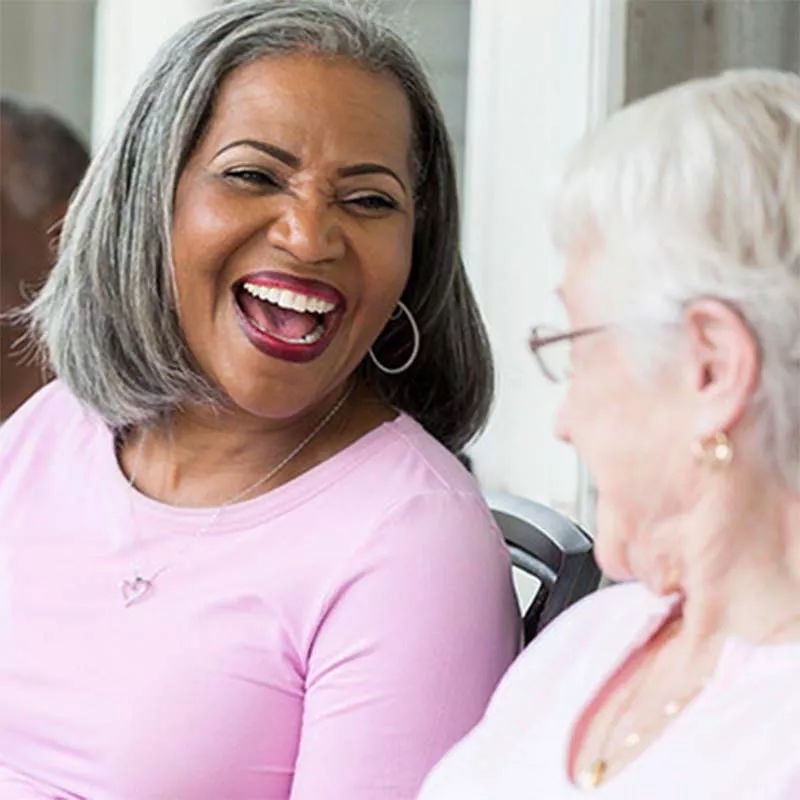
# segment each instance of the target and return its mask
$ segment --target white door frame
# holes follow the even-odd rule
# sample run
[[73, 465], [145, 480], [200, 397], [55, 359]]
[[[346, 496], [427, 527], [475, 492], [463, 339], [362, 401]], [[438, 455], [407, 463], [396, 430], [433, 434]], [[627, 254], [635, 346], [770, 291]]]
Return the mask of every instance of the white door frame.
[[554, 315], [553, 290], [559, 279], [560, 263], [549, 241], [546, 222], [546, 198], [554, 167], [574, 142], [623, 102], [626, 0], [472, 0], [465, 175], [464, 248], [468, 268], [488, 326], [497, 362], [498, 390], [495, 409], [487, 431], [472, 450], [476, 471], [485, 489], [507, 491], [534, 498], [565, 511], [585, 522], [591, 522], [592, 489], [572, 450], [554, 439], [552, 429], [559, 393], [540, 378], [525, 345], [530, 325]]

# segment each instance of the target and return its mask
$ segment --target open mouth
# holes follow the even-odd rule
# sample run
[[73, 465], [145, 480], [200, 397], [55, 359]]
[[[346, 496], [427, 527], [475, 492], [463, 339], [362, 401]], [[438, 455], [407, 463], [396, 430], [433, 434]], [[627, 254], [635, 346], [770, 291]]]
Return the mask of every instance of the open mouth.
[[268, 354], [293, 360], [309, 360], [323, 351], [335, 331], [344, 309], [344, 299], [338, 291], [327, 285], [311, 281], [302, 281], [288, 276], [260, 274], [241, 279], [234, 287], [236, 305], [245, 333], [254, 345]]

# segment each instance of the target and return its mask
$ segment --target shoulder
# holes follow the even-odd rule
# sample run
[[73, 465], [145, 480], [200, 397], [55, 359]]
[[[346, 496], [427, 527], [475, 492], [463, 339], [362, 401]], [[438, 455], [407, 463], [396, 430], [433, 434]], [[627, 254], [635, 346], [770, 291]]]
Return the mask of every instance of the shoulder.
[[591, 593], [573, 605], [557, 618], [547, 630], [556, 630], [556, 622], [562, 630], [567, 631], [587, 625], [595, 626], [601, 620], [610, 620], [610, 625], [615, 626], [620, 622], [633, 624], [650, 614], [665, 608], [672, 602], [668, 599], [653, 594], [643, 583], [631, 581], [611, 585]]
[[580, 643], [581, 648], [585, 649], [593, 644], [603, 647], [621, 639], [628, 638], [641, 628], [649, 618], [662, 618], [672, 603], [672, 599], [657, 596], [639, 582], [627, 582], [606, 587], [590, 594], [571, 606], [547, 627], [529, 648], [532, 663], [540, 654], [550, 653], [559, 654], [563, 651], [571, 651]]
[[80, 403], [61, 381], [53, 380], [33, 394], [23, 405], [18, 408], [0, 428], [0, 441], [6, 442], [32, 430], [41, 430], [42, 427], [63, 429], [64, 425], [69, 425], [75, 421], [88, 419], [91, 415]]
[[510, 559], [497, 526], [474, 479], [457, 459], [410, 417], [402, 415], [373, 432], [333, 475], [334, 479], [313, 499], [314, 507], [326, 509], [330, 532], [336, 529], [336, 536], [327, 536], [325, 550], [332, 556], [336, 549], [337, 585], [369, 572], [410, 576], [438, 574], [442, 579], [460, 570], [481, 569], [493, 575], [510, 575]]
[[463, 540], [472, 531], [481, 531], [490, 538], [499, 540], [499, 533], [474, 478], [453, 455], [411, 418], [401, 415], [369, 434], [338, 461], [336, 468], [325, 473], [330, 480], [316, 499], [329, 510], [346, 510], [342, 517], [347, 523], [347, 536], [354, 547], [366, 545], [365, 539], [388, 541], [389, 532], [397, 531], [397, 537], [390, 542], [397, 547], [409, 546], [421, 537], [445, 539], [458, 533]]
[[501, 536], [476, 481], [459, 460], [414, 420], [403, 414], [385, 430], [389, 440], [382, 454], [384, 466], [381, 472], [391, 497], [379, 519], [381, 529], [399, 527], [406, 531], [406, 538], [410, 541], [423, 536], [431, 546], [435, 541], [445, 548], [449, 540], [464, 548], [476, 536], [501, 545]]
[[395, 420], [382, 426], [379, 432], [383, 440], [382, 456], [393, 463], [404, 481], [419, 483], [425, 490], [438, 489], [473, 494], [477, 492], [477, 485], [473, 477], [458, 459], [416, 421], [402, 412]]
[[7, 466], [13, 465], [18, 466], [41, 456], [54, 461], [63, 447], [80, 447], [87, 437], [94, 436], [98, 431], [106, 430], [101, 420], [92, 412], [83, 406], [61, 382], [56, 380], [48, 384], [37, 392], [12, 415], [0, 428], [0, 473], [5, 474]]
[[505, 710], [519, 704], [522, 696], [531, 697], [533, 687], [582, 685], [592, 681], [598, 672], [615, 663], [622, 653], [628, 651], [651, 621], [662, 619], [673, 601], [653, 594], [643, 584], [631, 582], [600, 589], [574, 604], [553, 621], [522, 653], [508, 672], [499, 688], [493, 705]]

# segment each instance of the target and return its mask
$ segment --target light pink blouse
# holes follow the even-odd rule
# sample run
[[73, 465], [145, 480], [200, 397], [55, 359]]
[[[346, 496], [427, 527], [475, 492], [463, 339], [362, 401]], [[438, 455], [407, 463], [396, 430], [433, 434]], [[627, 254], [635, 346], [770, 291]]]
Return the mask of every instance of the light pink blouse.
[[594, 791], [581, 791], [573, 786], [567, 776], [568, 751], [573, 730], [584, 709], [626, 656], [661, 626], [677, 599], [657, 597], [636, 583], [603, 590], [579, 602], [558, 619], [521, 655], [500, 685], [481, 724], [444, 758], [425, 784], [418, 800], [640, 800], [800, 800], [800, 644], [754, 646], [739, 640], [728, 640], [711, 683], [642, 755]]
[[[168, 507], [131, 491], [115, 460], [111, 432], [57, 383], [45, 388], [0, 429], [0, 799], [162, 800], [410, 800], [435, 761], [479, 719], [496, 684], [515, 653], [518, 621], [506, 550], [472, 480], [451, 455], [406, 415], [380, 427], [325, 463], [271, 493], [226, 509], [207, 535], [194, 535], [209, 520], [209, 510]], [[125, 608], [118, 586], [137, 562], [153, 568], [168, 564], [150, 595]]]

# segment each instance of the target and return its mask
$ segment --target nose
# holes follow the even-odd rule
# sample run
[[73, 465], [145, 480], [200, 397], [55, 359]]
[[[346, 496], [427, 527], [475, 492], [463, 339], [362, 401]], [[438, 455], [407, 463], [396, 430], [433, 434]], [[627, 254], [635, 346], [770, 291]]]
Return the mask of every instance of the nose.
[[328, 199], [323, 197], [301, 198], [295, 196], [287, 198], [277, 217], [270, 225], [268, 231], [268, 239], [273, 246], [288, 253], [300, 262], [311, 264], [320, 264], [334, 261], [341, 258], [345, 251], [345, 241], [344, 234], [337, 216]]

